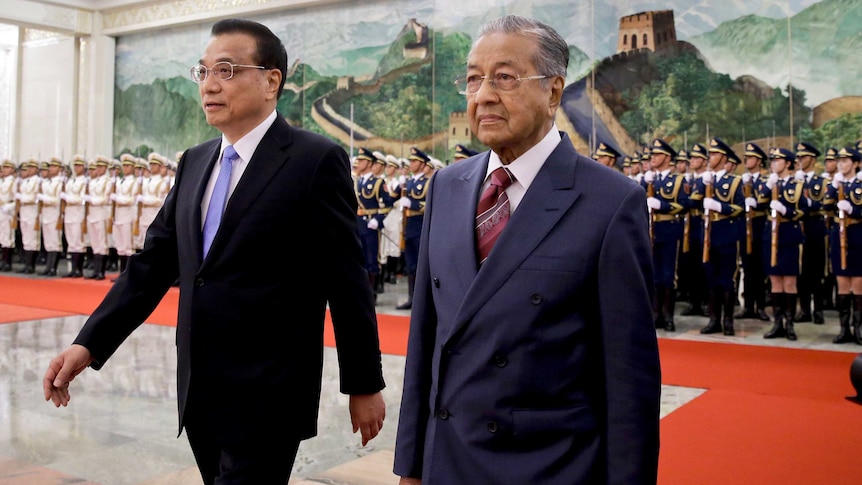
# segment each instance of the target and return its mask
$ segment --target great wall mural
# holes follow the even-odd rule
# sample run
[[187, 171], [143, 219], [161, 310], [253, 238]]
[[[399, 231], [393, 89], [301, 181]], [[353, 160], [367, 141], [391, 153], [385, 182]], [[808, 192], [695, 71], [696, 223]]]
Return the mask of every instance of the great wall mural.
[[[459, 6], [460, 18], [450, 16], [455, 2], [410, 0], [398, 2], [373, 2], [339, 7], [336, 14], [323, 7], [257, 18], [282, 36], [291, 59], [289, 77], [278, 109], [292, 124], [323, 133], [352, 150], [360, 146], [401, 156], [413, 145], [447, 161], [455, 143], [464, 143], [476, 149], [485, 148], [471, 138], [464, 114], [466, 103], [450, 83], [460, 73], [474, 33], [481, 22], [508, 12], [529, 15], [553, 25], [570, 43], [570, 70], [557, 125], [568, 132], [578, 150], [588, 154], [598, 141], [612, 144], [625, 153], [634, 153], [642, 143], [658, 135], [683, 148], [714, 135], [736, 144], [756, 140], [770, 147], [803, 138], [821, 146], [843, 146], [862, 137], [862, 79], [852, 57], [862, 40], [862, 0], [765, 1], [711, 8], [690, 0], [674, 0], [665, 2], [615, 1], [578, 2], [489, 0], [477, 6]], [[217, 134], [205, 122], [198, 104], [197, 87], [185, 75], [207, 43], [209, 24], [118, 38], [115, 96], [115, 150], [138, 149], [142, 146], [171, 154]], [[596, 10], [595, 29], [583, 27], [594, 3]]]

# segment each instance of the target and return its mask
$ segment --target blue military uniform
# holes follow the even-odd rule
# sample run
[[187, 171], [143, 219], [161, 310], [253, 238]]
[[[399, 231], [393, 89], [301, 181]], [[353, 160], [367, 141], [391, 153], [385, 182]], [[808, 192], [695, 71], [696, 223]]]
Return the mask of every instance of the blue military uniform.
[[[709, 293], [708, 308], [709, 320], [706, 327], [700, 330], [704, 334], [722, 332], [726, 335], [734, 335], [733, 309], [736, 302], [735, 282], [737, 273], [740, 241], [744, 238], [745, 224], [743, 216], [745, 199], [743, 194], [741, 177], [722, 169], [713, 173], [712, 188], [701, 179], [697, 191], [705, 194], [702, 205], [704, 209], [704, 270]], [[734, 151], [719, 138], [712, 138], [709, 144], [708, 152], [721, 154], [726, 160], [738, 165], [740, 161]]]
[[[862, 212], [862, 181], [854, 177], [849, 180], [839, 180], [836, 175], [836, 180], [827, 187], [827, 194], [823, 204], [836, 214], [830, 226], [829, 241], [830, 261], [834, 274], [840, 277], [854, 278], [862, 276]], [[839, 334], [833, 339], [833, 343], [842, 343], [855, 342], [862, 346], [862, 296], [849, 293], [839, 293], [837, 300], [840, 329]], [[836, 157], [840, 159], [848, 159], [858, 167], [862, 157], [859, 151], [850, 146], [837, 151]], [[838, 203], [843, 200], [847, 210], [838, 210]]]
[[[804, 178], [804, 194], [809, 203], [809, 209], [801, 220], [805, 236], [805, 240], [802, 254], [801, 271], [797, 281], [800, 310], [795, 319], [796, 322], [807, 322], [812, 321], [816, 324], [823, 324], [824, 281], [826, 264], [826, 238], [827, 234], [823, 201], [827, 191], [828, 183], [824, 178], [816, 173], [813, 168], [806, 172], [801, 170], [797, 172], [797, 178]], [[820, 151], [810, 144], [802, 142], [797, 144], [795, 154], [797, 161], [803, 156], [820, 157]]]
[[[430, 180], [421, 170], [406, 181], [405, 192], [405, 198], [399, 199], [409, 201], [409, 206], [404, 207], [404, 216], [406, 220], [404, 228], [404, 235], [405, 245], [404, 249], [405, 263], [405, 272], [408, 277], [408, 301], [395, 307], [399, 309], [412, 309], [412, 299], [415, 282], [415, 276], [418, 259], [419, 245], [424, 216], [426, 193]], [[421, 150], [415, 147], [411, 147], [409, 161], [420, 161], [424, 166], [433, 166], [432, 159]]]
[[771, 319], [765, 312], [766, 300], [767, 278], [765, 272], [763, 256], [764, 248], [764, 229], [767, 223], [767, 215], [769, 208], [769, 200], [764, 198], [758, 199], [757, 194], [765, 192], [761, 187], [766, 181], [763, 170], [766, 166], [768, 157], [764, 150], [755, 143], [747, 143], [745, 147], [745, 156], [757, 158], [760, 171], [743, 175], [743, 192], [746, 198], [745, 212], [746, 226], [746, 239], [745, 250], [741, 251], [741, 258], [744, 278], [743, 282], [744, 310], [735, 318], [755, 318], [766, 321]]
[[[785, 215], [771, 207], [768, 217], [769, 223], [765, 226], [764, 237], [770, 243], [764, 245], [764, 259], [767, 276], [795, 276], [799, 274], [800, 248], [806, 238], [800, 221], [808, 208], [808, 203], [804, 195], [804, 182], [793, 177], [786, 177], [778, 180], [772, 188], [769, 181], [761, 186], [758, 197], [770, 201], [770, 206], [775, 202], [785, 208]], [[764, 338], [786, 337], [791, 340], [796, 340], [793, 322], [797, 300], [797, 293], [779, 293], [773, 292], [773, 307], [774, 323], [772, 328], [765, 334]], [[771, 159], [784, 159], [792, 165], [795, 161], [795, 154], [788, 149], [776, 148], [770, 154]]]
[[[365, 265], [372, 288], [377, 288], [377, 281], [380, 271], [378, 258], [380, 230], [383, 226], [383, 221], [385, 214], [383, 210], [387, 207], [384, 197], [388, 197], [385, 181], [371, 173], [367, 173], [356, 177], [356, 193], [358, 204], [356, 220], [358, 233], [360, 237]], [[356, 158], [360, 160], [365, 160], [377, 163], [377, 157], [369, 150], [365, 148], [360, 148]]]
[[[681, 312], [682, 315], [705, 315], [703, 304], [707, 299], [707, 288], [703, 262], [703, 230], [704, 226], [703, 211], [704, 185], [701, 181], [702, 174], [695, 174], [690, 172], [686, 174], [687, 188], [689, 194], [688, 201], [688, 209], [684, 219], [685, 224], [683, 246], [680, 257], [680, 286], [686, 290], [690, 306]], [[689, 160], [695, 156], [708, 161], [709, 155], [706, 146], [698, 143], [692, 146], [687, 155]]]
[[457, 161], [462, 160], [473, 156], [479, 153], [472, 150], [461, 144], [456, 144], [454, 151], [453, 161]]
[[[678, 248], [682, 240], [684, 229], [683, 216], [689, 205], [688, 196], [685, 190], [685, 181], [683, 176], [668, 169], [655, 175], [653, 183], [641, 182], [649, 194], [658, 201], [659, 207], [651, 210], [654, 274], [656, 297], [654, 302], [655, 326], [670, 331], [676, 330], [673, 320], [677, 274], [677, 262]], [[656, 138], [650, 146], [650, 153], [664, 154], [673, 159], [677, 153], [667, 142]]]

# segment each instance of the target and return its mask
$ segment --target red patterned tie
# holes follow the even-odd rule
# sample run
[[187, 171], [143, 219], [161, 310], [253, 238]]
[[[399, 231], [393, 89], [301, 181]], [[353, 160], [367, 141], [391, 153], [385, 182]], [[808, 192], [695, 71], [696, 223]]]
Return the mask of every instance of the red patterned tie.
[[476, 221], [477, 253], [480, 266], [485, 261], [495, 242], [503, 230], [510, 217], [510, 205], [505, 190], [516, 179], [505, 167], [499, 167], [490, 174], [490, 185], [483, 193], [478, 204]]

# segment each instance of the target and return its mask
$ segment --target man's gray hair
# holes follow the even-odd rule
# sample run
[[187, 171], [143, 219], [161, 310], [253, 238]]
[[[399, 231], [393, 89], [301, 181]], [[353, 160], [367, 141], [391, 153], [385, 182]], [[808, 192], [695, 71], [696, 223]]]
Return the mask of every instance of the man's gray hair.
[[470, 51], [483, 36], [494, 33], [502, 33], [520, 35], [534, 39], [538, 45], [533, 62], [539, 75], [566, 77], [569, 58], [569, 50], [566, 41], [550, 26], [537, 20], [516, 15], [507, 15], [487, 22], [479, 29]]

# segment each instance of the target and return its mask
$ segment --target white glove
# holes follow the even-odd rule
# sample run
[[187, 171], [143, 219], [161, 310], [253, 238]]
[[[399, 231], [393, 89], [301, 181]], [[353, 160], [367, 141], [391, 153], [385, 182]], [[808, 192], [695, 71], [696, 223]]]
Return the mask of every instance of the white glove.
[[755, 209], [757, 205], [757, 202], [755, 198], [751, 197], [747, 197], [746, 199], [745, 197], [745, 205], [750, 208]]
[[691, 182], [692, 178], [692, 174], [689, 172], [688, 172], [684, 174], [685, 181], [687, 182]]
[[742, 180], [743, 184], [747, 184], [751, 183], [751, 174], [746, 172], [741, 175]]
[[714, 179], [714, 173], [710, 171], [705, 171], [702, 175], [702, 181], [706, 184], [712, 184]]
[[399, 206], [403, 208], [408, 209], [411, 207], [412, 203], [411, 199], [407, 197], [403, 197], [398, 200], [398, 202]]
[[721, 212], [721, 203], [715, 199], [710, 197], [703, 198], [703, 206], [705, 210], [717, 212]]
[[373, 230], [377, 230], [379, 225], [378, 220], [375, 218], [370, 218], [367, 224], [367, 228]]
[[834, 177], [831, 182], [832, 187], [836, 189], [837, 190], [842, 185], [844, 181], [843, 174], [837, 171]]
[[846, 200], [842, 200], [837, 203], [837, 205], [838, 209], [846, 214], [848, 214], [852, 212], [852, 205], [850, 201]]
[[856, 179], [862, 181], [862, 171], [860, 171], [856, 173]]
[[67, 200], [67, 194], [65, 192], [61, 192], [59, 195], [59, 198], [62, 200]]
[[649, 208], [655, 210], [659, 210], [661, 207], [661, 202], [658, 198], [654, 197], [648, 197], [647, 200], [647, 204]]
[[36, 194], [36, 200], [39, 201], [44, 201], [45, 197], [45, 195], [40, 193], [38, 194]]
[[[832, 179], [832, 175], [829, 173], [824, 171], [823, 173], [822, 171], [821, 177], [826, 180], [830, 180]], [[840, 173], [841, 172], [836, 172], [836, 174]]]
[[643, 181], [648, 184], [650, 184], [654, 182], [655, 178], [655, 173], [652, 171], [645, 171], [643, 175]]
[[794, 179], [798, 181], [805, 181], [805, 172], [801, 170], [797, 170], [794, 175]]
[[91, 202], [91, 196], [87, 195], [82, 195], [82, 202], [87, 203]]
[[22, 195], [20, 193], [16, 193], [13, 198], [16, 200], [20, 200], [22, 199]]
[[766, 184], [767, 186], [770, 190], [774, 188], [777, 183], [779, 179], [778, 175], [774, 173], [771, 173], [768, 178]]
[[0, 206], [0, 211], [8, 215], [12, 213], [11, 212], [10, 208], [5, 204], [1, 205]]
[[110, 200], [112, 201], [116, 201], [117, 199], [117, 194], [115, 193], [111, 193], [109, 197]]
[[404, 186], [406, 183], [406, 176], [402, 175], [401, 174], [398, 178], [399, 185]]
[[770, 202], [770, 207], [773, 211], [774, 210], [782, 215], [786, 215], [787, 209], [781, 202], [782, 201], [774, 200]]
[[636, 181], [639, 183], [643, 180], [644, 176], [644, 174], [642, 173], [638, 173], [636, 176]]
[[143, 196], [139, 194], [135, 196], [135, 203], [142, 203], [143, 201]]

